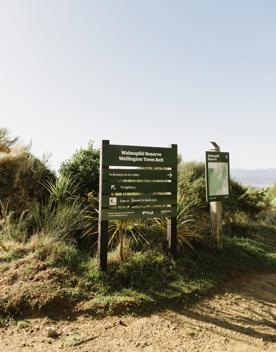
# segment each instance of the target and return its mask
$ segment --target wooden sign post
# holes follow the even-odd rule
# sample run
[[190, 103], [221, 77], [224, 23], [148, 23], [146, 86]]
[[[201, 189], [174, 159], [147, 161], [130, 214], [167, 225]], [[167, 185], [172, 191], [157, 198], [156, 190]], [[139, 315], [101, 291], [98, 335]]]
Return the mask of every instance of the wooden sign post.
[[109, 140], [102, 140], [102, 144], [100, 152], [100, 164], [99, 187], [99, 209], [98, 232], [98, 254], [99, 256], [98, 261], [100, 270], [105, 271], [107, 270], [107, 263], [108, 241], [108, 220], [107, 220], [103, 218], [103, 214], [101, 210], [103, 202], [103, 184], [104, 174], [108, 167], [104, 166], [103, 158], [103, 154], [104, 146], [109, 144]]
[[[169, 254], [174, 258], [176, 257], [177, 253], [177, 240], [178, 242], [177, 235], [177, 216], [173, 216], [167, 219], [167, 237]], [[177, 198], [177, 179], [174, 185], [173, 193]], [[177, 145], [172, 143], [171, 147], [174, 151], [177, 156]], [[177, 164], [175, 170], [173, 170], [177, 178]]]
[[211, 232], [213, 236], [216, 240], [219, 245], [221, 239], [222, 225], [222, 202], [220, 201], [213, 201], [215, 202], [210, 202], [210, 212], [211, 228]]

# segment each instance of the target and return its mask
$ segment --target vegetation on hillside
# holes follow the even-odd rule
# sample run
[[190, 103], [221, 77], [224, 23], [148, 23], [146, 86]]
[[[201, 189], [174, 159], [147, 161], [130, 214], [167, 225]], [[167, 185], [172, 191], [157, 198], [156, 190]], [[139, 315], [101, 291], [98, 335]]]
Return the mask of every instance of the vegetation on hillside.
[[74, 180], [78, 184], [78, 188], [79, 194], [83, 196], [87, 195], [92, 192], [96, 195], [98, 194], [99, 184], [99, 150], [94, 148], [93, 142], [89, 142], [87, 149], [82, 148], [76, 151], [70, 159], [63, 162], [60, 168], [60, 174]]
[[20, 216], [21, 213], [27, 209], [32, 202], [42, 202], [47, 199], [48, 193], [42, 183], [46, 181], [55, 179], [55, 174], [40, 160], [30, 153], [27, 147], [22, 146], [17, 138], [11, 138], [7, 130], [2, 128], [0, 131], [0, 197], [1, 203]]
[[51, 313], [57, 306], [69, 311], [98, 311], [97, 307], [102, 309], [133, 305], [145, 306], [173, 302], [187, 302], [216, 287], [223, 280], [235, 274], [252, 270], [276, 270], [276, 193], [274, 187], [270, 190], [258, 190], [244, 187], [231, 180], [231, 196], [224, 204], [224, 235], [222, 247], [218, 248], [210, 233], [208, 207], [205, 198], [204, 164], [193, 162], [179, 164], [178, 216], [179, 251], [176, 259], [170, 259], [167, 254], [166, 219], [131, 220], [110, 222], [109, 235], [109, 265], [107, 273], [101, 273], [97, 266], [97, 207], [99, 152], [90, 142], [87, 149], [78, 150], [69, 161], [63, 162], [58, 179], [44, 163], [33, 156], [28, 149], [20, 146], [18, 140], [10, 138], [6, 129], [0, 129], [0, 171], [1, 175], [0, 194], [1, 205], [0, 218], [0, 271], [1, 275], [0, 296], [0, 314], [30, 314]]

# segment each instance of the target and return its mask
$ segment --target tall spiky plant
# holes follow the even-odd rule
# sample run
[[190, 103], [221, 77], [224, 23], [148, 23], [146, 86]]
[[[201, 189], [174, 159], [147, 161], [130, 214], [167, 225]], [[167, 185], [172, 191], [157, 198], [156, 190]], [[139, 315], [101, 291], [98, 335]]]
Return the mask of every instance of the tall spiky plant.
[[15, 217], [15, 212], [9, 209], [9, 203], [7, 202], [0, 201], [0, 230], [2, 237], [7, 239], [14, 240], [20, 242], [25, 242], [28, 238], [27, 223], [28, 225], [28, 210], [22, 211], [19, 217]]
[[61, 176], [55, 180], [50, 179], [46, 180], [43, 184], [46, 189], [48, 190], [52, 202], [60, 203], [62, 204], [66, 202], [73, 201], [77, 198], [78, 198], [78, 193], [79, 185], [76, 183], [74, 179], [67, 176]]
[[118, 220], [110, 221], [109, 230], [110, 237], [109, 240], [109, 246], [110, 246], [116, 241], [118, 242], [119, 246], [120, 260], [123, 261], [125, 257], [125, 241], [127, 233], [131, 238], [133, 238], [136, 243], [139, 243], [139, 241], [142, 241], [149, 245], [149, 243], [146, 238], [144, 234], [139, 228], [139, 220], [133, 219], [126, 219], [122, 220]]
[[[187, 204], [185, 200], [185, 195], [183, 194], [178, 196], [177, 207], [177, 229], [178, 241], [181, 247], [183, 247], [186, 245], [193, 249], [191, 242], [192, 238], [197, 238], [201, 237], [200, 230], [199, 232], [196, 225], [197, 223], [197, 216], [199, 207], [194, 200]], [[151, 226], [156, 227], [165, 234], [167, 230], [167, 220], [164, 218], [157, 218], [152, 220]]]
[[87, 216], [87, 206], [78, 194], [78, 184], [70, 178], [65, 176], [62, 176], [56, 180], [49, 180], [43, 184], [49, 192], [49, 197], [46, 203], [42, 204], [38, 203], [34, 203], [30, 208], [30, 220], [33, 231], [46, 233], [70, 242], [75, 241], [77, 237], [79, 237], [86, 231], [89, 226], [89, 222]]

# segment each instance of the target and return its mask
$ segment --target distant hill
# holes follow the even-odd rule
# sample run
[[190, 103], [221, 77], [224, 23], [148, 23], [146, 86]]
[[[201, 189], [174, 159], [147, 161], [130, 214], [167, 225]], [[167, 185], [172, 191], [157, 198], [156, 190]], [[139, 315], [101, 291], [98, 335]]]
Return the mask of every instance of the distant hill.
[[237, 181], [244, 185], [246, 185], [259, 188], [266, 187], [271, 187], [275, 182], [276, 184], [276, 168], [271, 168], [273, 169], [257, 169], [253, 170], [239, 169], [231, 169], [231, 177]]

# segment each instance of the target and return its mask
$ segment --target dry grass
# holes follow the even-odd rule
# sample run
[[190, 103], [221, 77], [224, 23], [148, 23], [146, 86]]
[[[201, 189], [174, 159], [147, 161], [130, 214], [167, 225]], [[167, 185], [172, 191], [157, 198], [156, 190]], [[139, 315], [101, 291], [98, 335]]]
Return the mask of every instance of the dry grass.
[[76, 249], [71, 245], [65, 243], [65, 242], [57, 240], [56, 238], [50, 235], [44, 234], [37, 234], [32, 236], [30, 240], [24, 243], [21, 243], [14, 240], [8, 240], [2, 239], [0, 242], [0, 262], [11, 261], [14, 259], [17, 259], [29, 256], [37, 258], [38, 260], [42, 260], [47, 261], [54, 264], [60, 262], [65, 261], [69, 261], [74, 258], [77, 254]]
[[10, 147], [9, 151], [0, 151], [0, 164], [11, 163], [17, 162], [22, 160], [22, 158], [24, 158], [26, 151], [26, 150], [24, 147], [20, 146], [15, 146], [11, 148]]
[[[39, 314], [43, 312], [47, 312], [47, 314], [54, 314], [57, 309], [62, 311], [66, 310], [70, 311], [72, 305], [75, 299], [73, 290], [71, 293], [71, 287], [70, 280], [73, 280], [74, 275], [70, 271], [70, 262], [77, 256], [77, 252], [75, 248], [62, 242], [47, 234], [36, 234], [28, 241], [24, 243], [20, 243], [13, 240], [1, 240], [0, 253], [0, 314], [25, 315]], [[58, 265], [63, 262], [64, 265]]]

